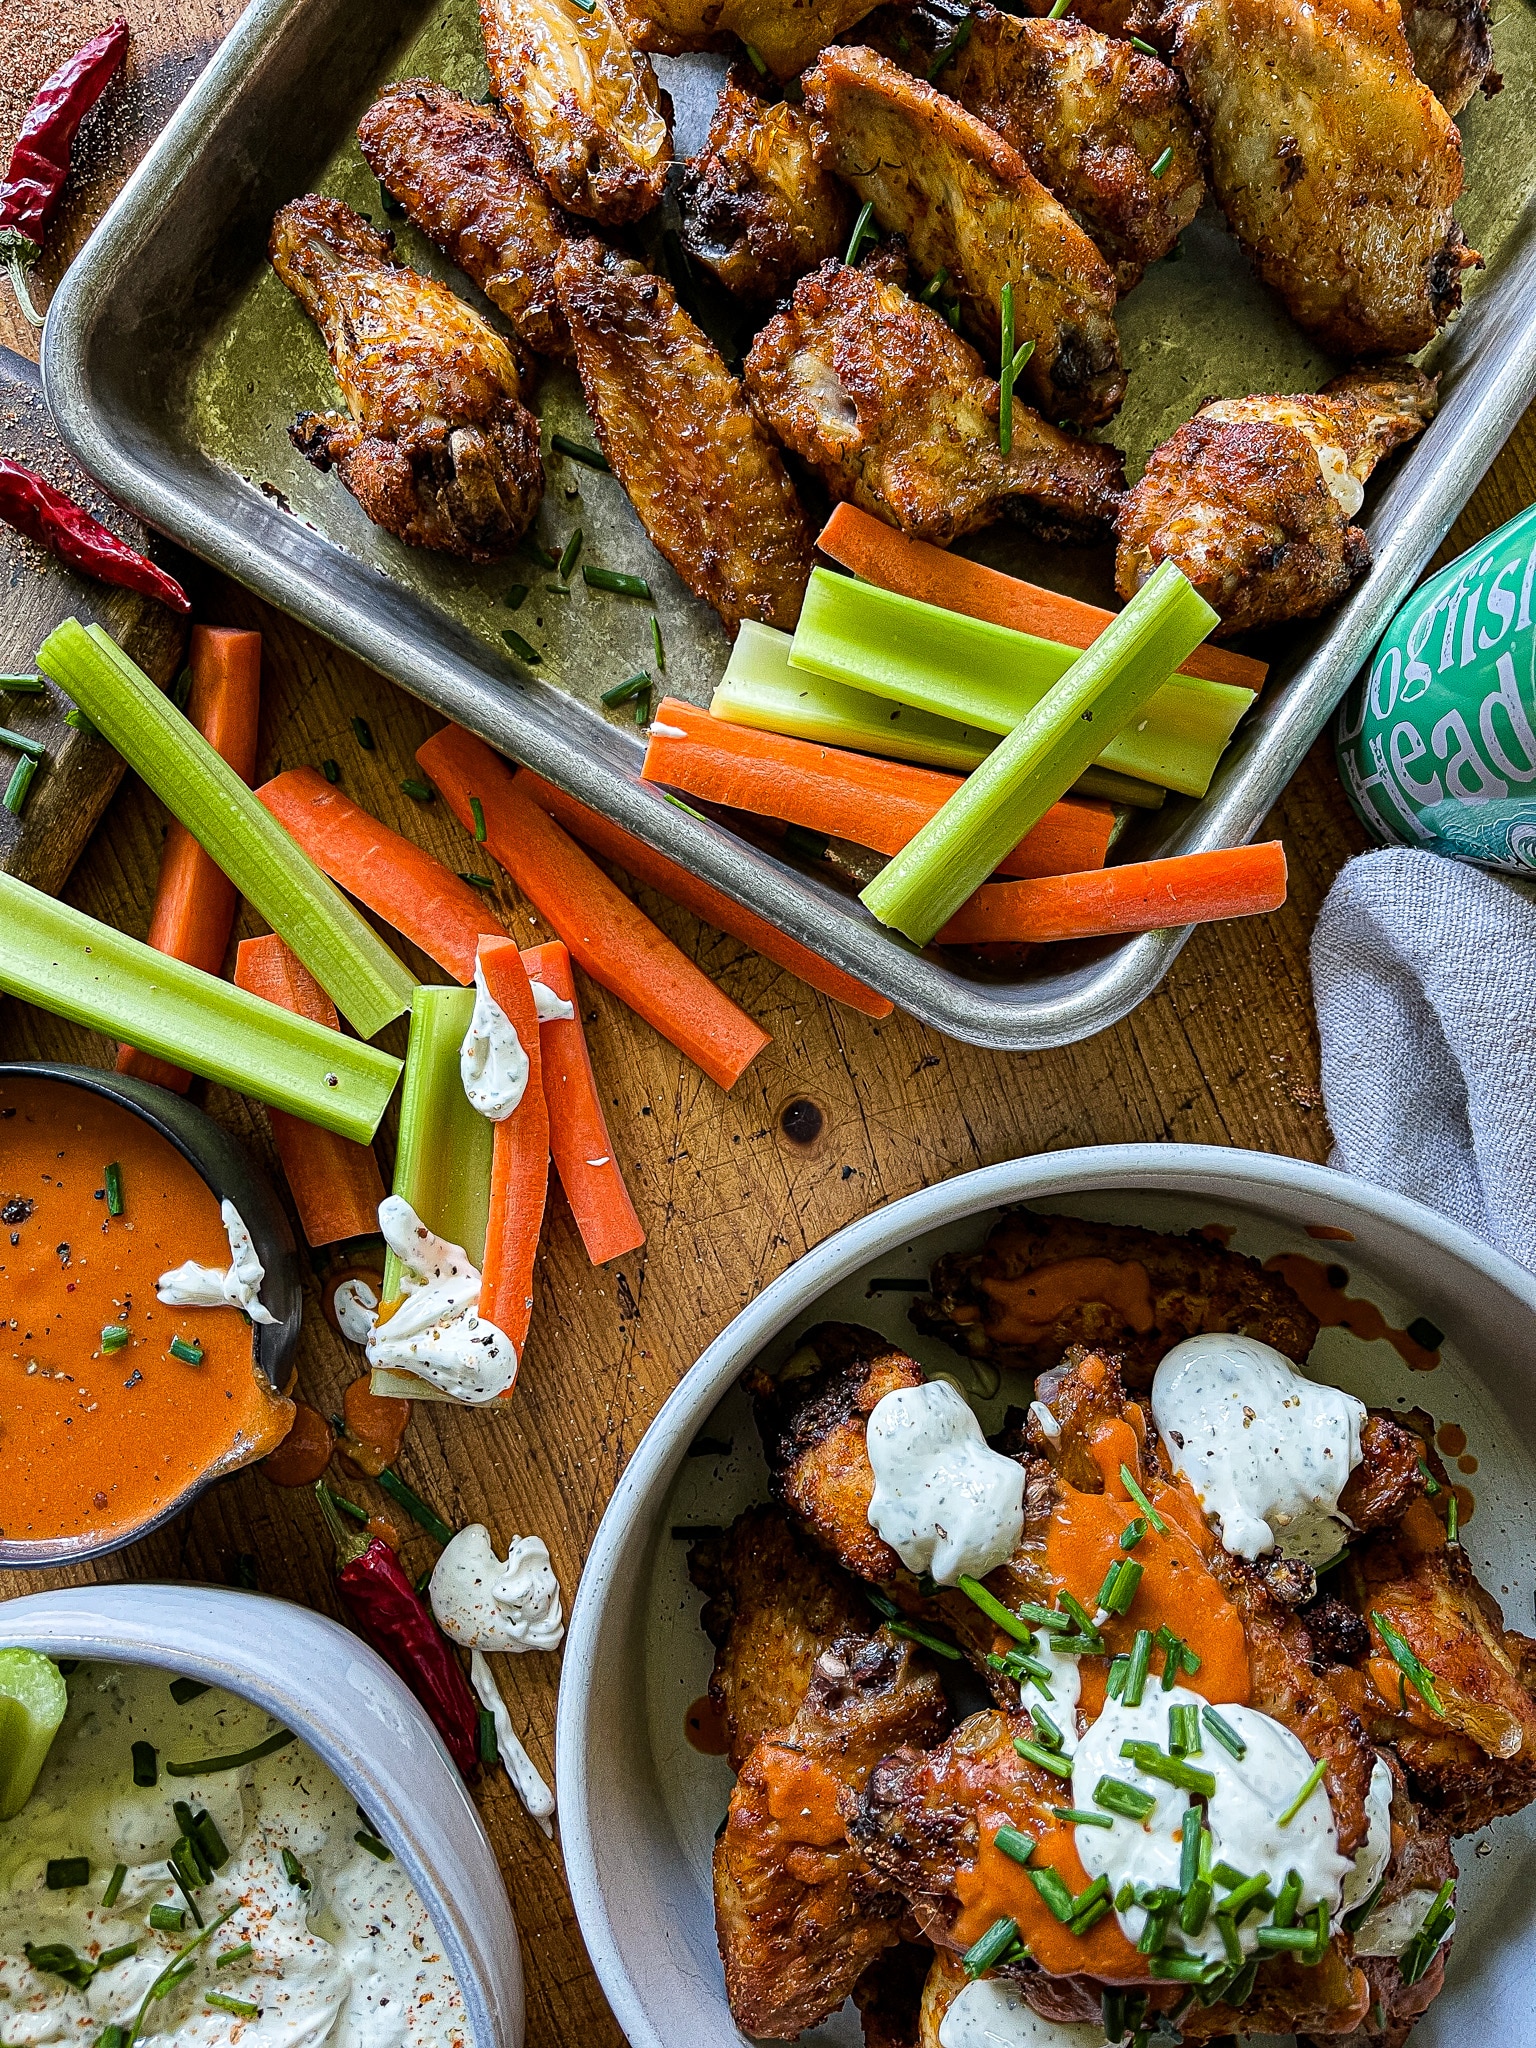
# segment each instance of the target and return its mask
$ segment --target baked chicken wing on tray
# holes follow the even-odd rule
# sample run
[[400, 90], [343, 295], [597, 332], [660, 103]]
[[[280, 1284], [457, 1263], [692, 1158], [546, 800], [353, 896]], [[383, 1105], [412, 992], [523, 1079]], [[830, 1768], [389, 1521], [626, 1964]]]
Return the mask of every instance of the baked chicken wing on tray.
[[754, 50], [772, 75], [782, 81], [793, 77], [869, 12], [874, 0], [785, 0], [621, 0], [629, 33], [637, 48], [673, 55], [693, 50], [730, 48], [736, 40]]
[[323, 471], [333, 467], [371, 520], [410, 544], [487, 562], [514, 548], [536, 513], [545, 487], [537, 422], [521, 401], [519, 367], [507, 342], [447, 287], [392, 261], [392, 242], [339, 200], [311, 195], [284, 206], [273, 223], [268, 253], [276, 273], [320, 327], [348, 413], [304, 413], [290, 431], [296, 447]]

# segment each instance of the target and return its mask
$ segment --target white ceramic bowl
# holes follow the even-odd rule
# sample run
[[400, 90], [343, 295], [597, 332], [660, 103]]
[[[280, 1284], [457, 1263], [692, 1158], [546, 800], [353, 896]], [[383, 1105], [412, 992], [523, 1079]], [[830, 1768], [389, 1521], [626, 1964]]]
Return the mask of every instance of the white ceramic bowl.
[[[697, 1755], [682, 1737], [686, 1706], [706, 1690], [711, 1658], [673, 1524], [727, 1524], [749, 1501], [766, 1498], [765, 1471], [739, 1375], [757, 1356], [785, 1357], [807, 1327], [827, 1317], [881, 1326], [930, 1369], [967, 1375], [956, 1355], [906, 1323], [907, 1292], [868, 1292], [871, 1277], [922, 1277], [941, 1250], [979, 1245], [999, 1209], [1015, 1203], [1163, 1229], [1232, 1225], [1234, 1249], [1262, 1256], [1291, 1251], [1348, 1267], [1350, 1295], [1368, 1295], [1398, 1328], [1423, 1315], [1447, 1334], [1438, 1371], [1411, 1375], [1390, 1346], [1325, 1329], [1314, 1353], [1314, 1372], [1380, 1405], [1422, 1405], [1463, 1427], [1480, 1462], [1466, 1547], [1514, 1627], [1530, 1629], [1536, 1577], [1536, 1278], [1423, 1206], [1309, 1163], [1221, 1148], [1141, 1145], [1055, 1152], [986, 1168], [912, 1195], [851, 1225], [799, 1261], [733, 1321], [685, 1378], [643, 1438], [601, 1523], [576, 1598], [563, 1666], [556, 1742], [566, 1866], [577, 1914], [596, 1972], [633, 2048], [715, 2048], [741, 2038], [726, 2003], [713, 1926], [709, 1851], [732, 1784], [724, 1760]], [[1536, 1818], [1529, 1812], [1459, 1844], [1461, 1917], [1446, 1990], [1414, 2035], [1414, 2048], [1510, 2039], [1510, 2012], [1536, 2010]], [[805, 2039], [856, 2044], [859, 2030], [847, 2010]], [[733, 1443], [730, 1455], [688, 1456], [700, 1433]], [[1308, 1224], [1350, 1232], [1354, 1242], [1319, 1243], [1305, 1234]]]
[[322, 1758], [377, 1825], [422, 1898], [461, 1986], [474, 2048], [524, 2048], [524, 1993], [517, 1931], [493, 1851], [459, 1773], [420, 1705], [384, 1662], [350, 1630], [306, 1608], [258, 1594], [200, 1586], [110, 1584], [39, 1593], [0, 1606], [0, 1642], [63, 1657], [159, 1666], [254, 1701], [295, 1732]]

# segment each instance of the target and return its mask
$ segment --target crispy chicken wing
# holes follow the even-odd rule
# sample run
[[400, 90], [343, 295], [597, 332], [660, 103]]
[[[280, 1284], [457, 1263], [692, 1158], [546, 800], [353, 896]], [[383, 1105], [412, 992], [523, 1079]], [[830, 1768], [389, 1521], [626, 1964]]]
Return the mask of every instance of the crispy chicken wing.
[[812, 125], [802, 108], [788, 101], [765, 104], [735, 70], [720, 92], [705, 150], [686, 167], [679, 193], [685, 247], [731, 291], [749, 302], [776, 299], [798, 279], [846, 246], [854, 214], [846, 189], [815, 161]]
[[869, 1868], [848, 1841], [838, 1807], [841, 1795], [858, 1793], [878, 1759], [900, 1745], [926, 1746], [940, 1739], [949, 1719], [945, 1696], [921, 1653], [883, 1631], [875, 1637], [845, 1638], [819, 1658], [806, 1699], [787, 1730], [760, 1741], [743, 1767], [714, 1856], [716, 1921], [731, 2011], [745, 2033], [790, 2039], [840, 2007], [875, 1958], [899, 1941], [905, 1901]]
[[1488, 0], [1406, 0], [1403, 9], [1404, 27], [1417, 75], [1452, 116], [1460, 112], [1479, 88], [1490, 97], [1502, 89], [1502, 77], [1492, 70], [1493, 48]]
[[1070, 14], [1060, 21], [1016, 16], [979, 0], [918, 0], [912, 6], [887, 8], [869, 26], [869, 41], [921, 76], [937, 54], [954, 43], [968, 17], [970, 32], [938, 80], [944, 90], [1017, 149], [1033, 174], [1086, 231], [1114, 270], [1121, 292], [1131, 290], [1147, 266], [1165, 255], [1198, 212], [1204, 195], [1202, 144], [1174, 70], [1126, 41], [1111, 39]]
[[553, 263], [570, 227], [534, 175], [521, 144], [503, 115], [427, 80], [411, 79], [388, 86], [359, 125], [359, 139], [367, 164], [414, 225], [476, 283], [511, 322], [528, 348], [540, 356], [569, 357], [572, 345], [554, 293]]
[[603, 452], [628, 493], [651, 539], [693, 593], [713, 606], [731, 632], [746, 617], [788, 629], [795, 624], [812, 564], [812, 538], [781, 457], [748, 408], [738, 382], [665, 282], [591, 239], [567, 244], [556, 265], [557, 294], [572, 332], [583, 389]]
[[310, 195], [286, 205], [274, 219], [269, 248], [273, 268], [321, 329], [349, 414], [304, 414], [290, 431], [295, 444], [322, 471], [334, 466], [370, 519], [411, 544], [487, 562], [509, 552], [529, 526], [541, 501], [544, 481], [537, 424], [520, 400], [518, 367], [509, 345], [445, 286], [391, 261], [392, 243], [341, 201]]
[[1106, 1347], [1118, 1356], [1127, 1384], [1145, 1390], [1163, 1353], [1190, 1335], [1232, 1331], [1256, 1337], [1301, 1364], [1316, 1339], [1319, 1324], [1288, 1285], [1252, 1259], [1196, 1234], [1184, 1237], [1016, 1209], [999, 1219], [980, 1252], [945, 1254], [932, 1269], [932, 1299], [915, 1301], [911, 1315], [916, 1326], [972, 1356], [1034, 1374], [1054, 1366], [1071, 1345]]
[[1020, 382], [1049, 418], [1089, 426], [1107, 420], [1122, 400], [1125, 385], [1115, 321], [1116, 287], [1111, 269], [1070, 215], [1033, 175], [1017, 150], [952, 99], [866, 48], [829, 48], [804, 82], [805, 100], [818, 119], [817, 157], [850, 182], [884, 229], [904, 235], [918, 268], [928, 277], [944, 269], [959, 296], [965, 326], [987, 357], [995, 357], [999, 346], [1001, 293], [1005, 282], [1013, 284], [1016, 336], [1035, 345]]
[[658, 84], [648, 58], [632, 49], [608, 0], [591, 0], [590, 6], [570, 0], [479, 0], [480, 19], [494, 92], [506, 110], [540, 178], [557, 201], [572, 212], [615, 226], [639, 219], [659, 202], [672, 158], [671, 101]]
[[745, 363], [745, 381], [751, 404], [782, 444], [815, 468], [835, 498], [850, 500], [907, 533], [943, 545], [991, 523], [1018, 500], [1061, 537], [1083, 536], [1113, 517], [1123, 491], [1123, 469], [1115, 450], [1061, 432], [1017, 400], [1012, 407], [1012, 450], [1006, 457], [999, 447], [999, 387], [974, 351], [940, 316], [871, 267], [855, 269], [834, 258], [798, 284], [790, 306], [761, 330]]
[[1460, 302], [1460, 271], [1481, 259], [1466, 247], [1451, 210], [1463, 187], [1460, 138], [1446, 111], [1415, 75], [1395, 0], [1170, 0], [1161, 20], [1209, 144], [1212, 188], [1266, 283], [1280, 295], [1296, 322], [1338, 356], [1411, 354], [1426, 345]]
[[1350, 371], [1313, 396], [1226, 398], [1208, 403], [1154, 453], [1141, 479], [1126, 496], [1117, 521], [1116, 589], [1129, 598], [1164, 560], [1172, 560], [1223, 617], [1217, 638], [1294, 618], [1314, 616], [1339, 598], [1370, 564], [1366, 533], [1351, 523], [1363, 501], [1365, 482], [1387, 452], [1419, 435], [1435, 407], [1435, 382], [1406, 364]]
[[875, 0], [621, 0], [631, 38], [637, 48], [673, 55], [692, 50], [730, 48], [733, 37], [755, 50], [775, 78], [782, 80], [794, 77], [821, 52], [868, 13]]
[[709, 1691], [724, 1720], [731, 1768], [739, 1772], [758, 1740], [787, 1728], [803, 1702], [818, 1658], [838, 1638], [874, 1633], [877, 1618], [853, 1585], [795, 1531], [778, 1510], [759, 1506], [742, 1513], [728, 1531], [702, 1538], [689, 1553], [688, 1566], [693, 1583], [709, 1596], [700, 1621], [716, 1651]]

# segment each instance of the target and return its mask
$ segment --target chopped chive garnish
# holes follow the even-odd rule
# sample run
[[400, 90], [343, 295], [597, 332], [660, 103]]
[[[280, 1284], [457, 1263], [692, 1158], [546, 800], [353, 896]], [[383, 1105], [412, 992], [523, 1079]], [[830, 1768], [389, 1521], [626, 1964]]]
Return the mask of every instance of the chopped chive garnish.
[[111, 1354], [124, 1348], [130, 1342], [131, 1332], [127, 1326], [115, 1324], [102, 1327], [100, 1335], [100, 1347], [104, 1353]]
[[1089, 1810], [1066, 1807], [1052, 1807], [1050, 1810], [1054, 1816], [1065, 1824], [1090, 1826], [1108, 1829], [1113, 1827], [1113, 1820], [1104, 1814], [1095, 1813]]
[[1205, 1706], [1200, 1712], [1206, 1730], [1216, 1742], [1238, 1761], [1242, 1761], [1246, 1754], [1247, 1743], [1226, 1720], [1213, 1707]]
[[485, 844], [487, 833], [486, 824], [482, 801], [478, 796], [471, 796], [469, 800], [473, 821], [473, 837], [477, 844]]
[[1143, 1628], [1136, 1632], [1129, 1657], [1127, 1671], [1121, 1696], [1123, 1704], [1129, 1707], [1135, 1707], [1141, 1704], [1149, 1668], [1153, 1638], [1150, 1631]]
[[151, 1906], [149, 1913], [149, 1926], [159, 1931], [182, 1932], [185, 1926], [186, 1914], [183, 1908], [158, 1903]]
[[375, 741], [367, 722], [360, 716], [354, 715], [351, 720], [352, 730], [359, 746], [366, 751], [375, 751]]
[[1419, 1981], [1428, 1969], [1442, 1941], [1454, 1926], [1455, 1912], [1452, 1902], [1455, 1880], [1450, 1878], [1443, 1883], [1424, 1921], [1400, 1961], [1404, 1984], [1411, 1985]]
[[872, 202], [866, 201], [861, 208], [851, 234], [844, 260], [846, 265], [853, 266], [858, 262], [864, 242], [868, 239], [877, 239], [877, 232], [872, 226], [874, 208]]
[[204, 1990], [203, 1997], [206, 2004], [240, 2018], [254, 2018], [259, 2016], [260, 2008], [254, 2002], [225, 1994], [216, 1990]]
[[285, 1874], [291, 1884], [304, 1891], [310, 1890], [310, 1883], [300, 1862], [292, 1850], [285, 1846], [281, 1851], [281, 1859]]
[[1272, 1917], [1275, 1927], [1288, 1928], [1294, 1924], [1303, 1884], [1300, 1874], [1293, 1869], [1288, 1871], [1277, 1898]]
[[191, 1835], [211, 1871], [219, 1870], [228, 1862], [230, 1853], [214, 1820], [206, 1811], [200, 1810], [193, 1819]]
[[193, 1887], [188, 1881], [188, 1877], [174, 1856], [168, 1861], [167, 1868], [173, 1881], [181, 1893], [197, 1927], [201, 1929], [205, 1924], [202, 1916], [191, 1894]]
[[44, 760], [47, 753], [47, 747], [43, 742], [0, 725], [0, 745], [6, 746], [38, 761]]
[[1015, 1738], [1014, 1748], [1021, 1757], [1059, 1778], [1070, 1780], [1072, 1773], [1072, 1763], [1039, 1742]]
[[522, 584], [514, 584], [507, 591], [502, 601], [505, 607], [514, 612], [520, 609], [529, 594], [529, 586]]
[[1067, 1930], [1076, 1937], [1082, 1938], [1111, 1911], [1111, 1900], [1104, 1894], [1100, 1894], [1075, 1912]]
[[1037, 1845], [1034, 1838], [1011, 1826], [1006, 1826], [999, 1829], [994, 1837], [994, 1844], [1003, 1853], [1021, 1865], [1027, 1864]]
[[1199, 1709], [1193, 1704], [1171, 1705], [1168, 1710], [1169, 1739], [1168, 1746], [1170, 1754], [1179, 1757], [1201, 1754], [1202, 1746], [1199, 1725]]
[[471, 886], [486, 892], [494, 892], [495, 884], [493, 879], [474, 871], [458, 871], [458, 878]]
[[1441, 1490], [1440, 1482], [1436, 1479], [1425, 1459], [1421, 1457], [1417, 1461], [1417, 1467], [1425, 1482], [1425, 1493], [1430, 1497], [1436, 1496]]
[[137, 1953], [140, 1944], [135, 1940], [115, 1946], [105, 1951], [97, 1958], [97, 1969], [103, 1969], [113, 1967], [119, 1962], [129, 1959]]
[[72, 729], [77, 730], [85, 734], [99, 734], [99, 730], [88, 716], [77, 707], [73, 707], [65, 716], [65, 724]]
[[933, 1653], [951, 1661], [961, 1661], [961, 1652], [957, 1647], [903, 1620], [891, 1619], [885, 1623], [890, 1633], [911, 1641]]
[[158, 1756], [155, 1747], [146, 1741], [135, 1741], [131, 1747], [133, 1784], [142, 1787], [155, 1787], [158, 1783]]
[[334, 785], [340, 782], [340, 769], [339, 764], [334, 758], [324, 757], [319, 765], [327, 783]]
[[1071, 10], [1072, 0], [1055, 0], [1048, 17], [1053, 20], [1063, 19]]
[[961, 1958], [962, 1967], [967, 1976], [974, 1979], [993, 1967], [1019, 1938], [1017, 1924], [1012, 1918], [1004, 1917], [997, 1920]]
[[1184, 1812], [1180, 1830], [1181, 1850], [1179, 1886], [1181, 1894], [1186, 1893], [1198, 1877], [1204, 1824], [1200, 1810], [1192, 1806]]
[[1159, 53], [1154, 46], [1140, 37], [1134, 36], [1129, 38], [1133, 48], [1141, 54], [1154, 57], [1159, 57]]
[[106, 1166], [104, 1175], [106, 1203], [109, 1215], [116, 1217], [122, 1216], [124, 1207], [121, 1163], [111, 1162]]
[[101, 1901], [103, 1908], [109, 1908], [116, 1904], [127, 1875], [127, 1865], [119, 1862], [114, 1867]]
[[1120, 1469], [1120, 1477], [1130, 1497], [1158, 1534], [1167, 1534], [1167, 1524], [1153, 1506], [1128, 1465], [1122, 1462]]
[[1064, 1613], [1032, 1603], [1022, 1603], [1017, 1610], [1017, 1617], [1034, 1627], [1051, 1634], [1070, 1634], [1076, 1624]]
[[1255, 1939], [1260, 1949], [1271, 1952], [1310, 1950], [1314, 1941], [1314, 1934], [1310, 1927], [1302, 1928], [1287, 1926], [1265, 1925], [1256, 1930]]
[[401, 791], [418, 803], [426, 804], [435, 801], [435, 792], [429, 784], [417, 778], [406, 778], [401, 780], [399, 786]]
[[49, 1890], [58, 1890], [78, 1888], [88, 1882], [90, 1874], [89, 1858], [84, 1857], [49, 1859], [46, 1866], [45, 1884]]
[[[551, 438], [551, 449], [594, 470], [607, 473], [612, 469], [607, 459], [597, 448], [561, 434], [554, 434]], [[554, 566], [553, 560], [546, 559], [544, 566]]]
[[1119, 1779], [1106, 1775], [1101, 1777], [1092, 1795], [1095, 1803], [1113, 1814], [1138, 1822], [1143, 1821], [1151, 1815], [1157, 1804], [1155, 1797]]
[[607, 708], [616, 708], [649, 691], [652, 685], [649, 672], [639, 671], [611, 686], [601, 694], [600, 700]]
[[186, 1363], [200, 1366], [204, 1360], [204, 1351], [198, 1342], [189, 1342], [178, 1336], [173, 1338], [168, 1348], [170, 1356]]
[[1136, 1944], [1137, 1953], [1153, 1957], [1162, 1949], [1167, 1938], [1167, 1929], [1174, 1910], [1174, 1903], [1164, 1903], [1148, 1909], [1142, 1933]]
[[1262, 1871], [1245, 1879], [1231, 1890], [1221, 1902], [1217, 1916], [1228, 1921], [1235, 1927], [1239, 1926], [1246, 1913], [1268, 1891], [1269, 1873]]
[[1190, 1886], [1181, 1902], [1179, 1912], [1179, 1925], [1182, 1932], [1191, 1938], [1197, 1938], [1203, 1933], [1209, 1913], [1213, 1892], [1210, 1880], [1197, 1878]]
[[1143, 1574], [1143, 1566], [1132, 1558], [1126, 1558], [1116, 1566], [1107, 1596], [1101, 1599], [1101, 1604], [1112, 1614], [1124, 1616], [1132, 1605]]
[[1121, 1548], [1128, 1552], [1134, 1549], [1144, 1536], [1149, 1525], [1145, 1516], [1137, 1516], [1123, 1528], [1119, 1541]]
[[1160, 179], [1172, 162], [1174, 152], [1173, 147], [1169, 144], [1150, 167], [1150, 176]]
[[0, 674], [0, 691], [12, 694], [22, 694], [33, 695], [43, 693], [45, 686], [41, 674], [33, 673]]
[[1129, 1670], [1129, 1658], [1125, 1656], [1117, 1656], [1113, 1659], [1106, 1681], [1106, 1693], [1109, 1698], [1118, 1699], [1122, 1697], [1125, 1683]]
[[651, 587], [644, 577], [588, 564], [583, 566], [583, 579], [588, 587], [611, 593], [654, 601]]
[[1454, 1487], [1450, 1487], [1447, 1492], [1447, 1519], [1446, 1530], [1448, 1543], [1457, 1543], [1459, 1539], [1459, 1507], [1457, 1495]]
[[35, 1944], [23, 1943], [24, 1952], [31, 1967], [36, 1971], [59, 1976], [76, 1989], [85, 1990], [96, 1973], [98, 1965], [80, 1956], [66, 1943]]
[[5, 808], [14, 815], [20, 816], [38, 766], [37, 760], [31, 754], [23, 754], [16, 764], [7, 784], [2, 801]]
[[744, 45], [747, 56], [760, 77], [767, 77], [769, 73], [769, 68], [765, 59], [755, 45], [748, 41]]
[[1295, 1818], [1322, 1781], [1326, 1770], [1326, 1759], [1318, 1759], [1291, 1803], [1279, 1818], [1278, 1825], [1284, 1827]]
[[562, 581], [567, 581], [580, 555], [583, 544], [583, 530], [578, 526], [572, 532], [563, 548], [558, 561], [558, 574]]
[[941, 72], [963, 51], [970, 39], [973, 25], [971, 16], [968, 10], [965, 17], [950, 40], [938, 50], [929, 66], [926, 75], [927, 82], [932, 84]]
[[388, 1846], [376, 1835], [364, 1829], [360, 1829], [354, 1833], [354, 1841], [378, 1860], [383, 1862], [392, 1860], [392, 1853]]
[[1063, 1612], [1069, 1616], [1083, 1636], [1097, 1639], [1099, 1630], [1084, 1606], [1070, 1593], [1064, 1590], [1058, 1594], [1058, 1603]]
[[657, 668], [660, 673], [666, 673], [666, 659], [662, 632], [658, 618], [653, 615], [650, 620], [650, 629]]
[[1044, 1902], [1055, 1918], [1064, 1923], [1071, 1920], [1075, 1911], [1073, 1895], [1066, 1883], [1056, 1871], [1048, 1866], [1040, 1867], [1030, 1866], [1028, 1874]]
[[1434, 1713], [1441, 1718], [1445, 1718], [1445, 1710], [1436, 1690], [1433, 1674], [1416, 1655], [1405, 1639], [1379, 1611], [1372, 1610], [1371, 1617], [1391, 1657]]
[[[456, 1533], [392, 1468], [384, 1467], [375, 1477], [375, 1483], [401, 1507], [442, 1546], [446, 1546]], [[493, 887], [485, 878], [479, 878], [480, 886]]]
[[947, 268], [942, 265], [935, 275], [931, 278], [918, 295], [921, 303], [931, 305], [938, 299], [949, 276]]
[[215, 1967], [220, 1969], [228, 1967], [237, 1962], [242, 1961], [254, 1953], [253, 1943], [246, 1941], [221, 1952], [215, 1957]]
[[357, 1522], [366, 1525], [369, 1519], [368, 1511], [360, 1505], [336, 1491], [328, 1489], [330, 1502], [338, 1510]]
[[542, 661], [542, 657], [523, 636], [512, 629], [502, 629], [501, 637], [510, 650], [528, 665], [539, 665]]
[[262, 1742], [245, 1751], [188, 1762], [166, 1761], [165, 1770], [170, 1776], [180, 1777], [207, 1775], [243, 1767], [276, 1753], [296, 1739], [292, 1731], [278, 1730]]
[[1160, 1779], [1186, 1791], [1205, 1797], [1213, 1796], [1216, 1789], [1216, 1779], [1213, 1773], [1166, 1754], [1151, 1742], [1132, 1741], [1121, 1743], [1121, 1755], [1131, 1761], [1145, 1774]]
[[477, 1727], [477, 1744], [479, 1760], [482, 1764], [493, 1765], [497, 1761], [498, 1749], [494, 1715], [482, 1707], [478, 1712]]

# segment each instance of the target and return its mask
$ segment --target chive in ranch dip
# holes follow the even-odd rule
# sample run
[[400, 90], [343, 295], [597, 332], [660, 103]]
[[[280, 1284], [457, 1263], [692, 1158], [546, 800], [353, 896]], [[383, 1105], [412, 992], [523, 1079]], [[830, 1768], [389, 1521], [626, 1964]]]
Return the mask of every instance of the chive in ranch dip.
[[[424, 1906], [405, 1873], [329, 1768], [256, 1706], [157, 1668], [80, 1664], [68, 1672], [69, 1706], [33, 1792], [15, 1819], [0, 1824], [0, 2040], [9, 2048], [62, 2044], [124, 2048], [132, 2037], [158, 2048], [471, 2048], [462, 1995]], [[174, 1776], [169, 1764], [232, 1758], [216, 1770]]]
[[1385, 632], [1369, 671], [1357, 681], [1340, 711], [1335, 739], [1339, 769], [1353, 807], [1377, 843], [1417, 847], [1519, 876], [1536, 873], [1536, 511], [1533, 506], [1430, 579], [1414, 593]]

